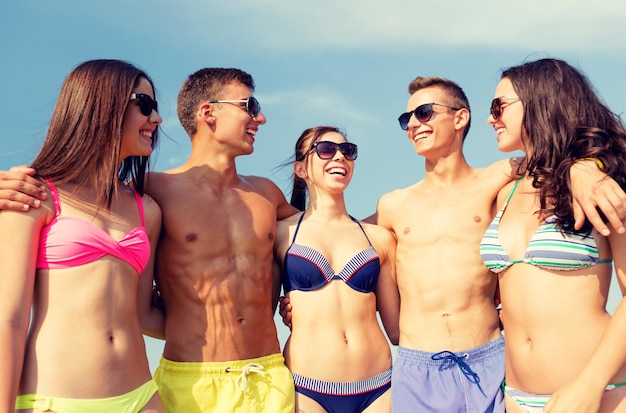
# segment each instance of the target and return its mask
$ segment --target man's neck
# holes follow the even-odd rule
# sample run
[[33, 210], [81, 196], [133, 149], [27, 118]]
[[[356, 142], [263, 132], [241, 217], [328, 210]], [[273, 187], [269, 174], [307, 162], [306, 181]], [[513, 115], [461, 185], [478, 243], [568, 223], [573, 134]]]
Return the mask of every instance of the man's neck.
[[467, 162], [463, 154], [461, 153], [455, 153], [443, 158], [440, 158], [433, 160], [426, 158], [425, 167], [425, 176], [424, 181], [435, 183], [453, 183], [458, 181], [467, 177], [472, 168]]

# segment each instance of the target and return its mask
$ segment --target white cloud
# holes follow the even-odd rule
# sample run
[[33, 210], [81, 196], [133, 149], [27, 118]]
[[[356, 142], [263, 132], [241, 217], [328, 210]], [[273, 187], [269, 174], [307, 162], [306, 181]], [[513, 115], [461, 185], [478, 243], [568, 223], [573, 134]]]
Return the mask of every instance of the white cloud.
[[187, 27], [193, 31], [194, 26], [206, 33], [208, 25], [214, 39], [221, 36], [237, 37], [243, 46], [257, 45], [265, 50], [293, 51], [304, 48], [308, 50], [377, 49], [407, 49], [413, 47], [444, 45], [519, 48], [538, 50], [554, 49], [565, 50], [624, 48], [626, 43], [622, 27], [626, 17], [626, 4], [619, 0], [595, 2], [592, 6], [579, 0], [527, 0], [523, 1], [491, 0], [424, 2], [413, 0], [393, 0], [385, 2], [367, 2], [360, 0], [321, 0], [311, 1], [257, 0], [240, 0], [220, 3], [216, 8], [198, 0], [188, 0], [180, 5], [187, 8], [188, 19], [197, 23]]
[[263, 107], [280, 108], [280, 112], [287, 113], [291, 111], [296, 112], [301, 116], [306, 117], [312, 114], [320, 118], [328, 118], [362, 122], [373, 122], [372, 117], [357, 106], [357, 102], [333, 89], [322, 86], [313, 86], [306, 88], [284, 90], [269, 94], [256, 94]]

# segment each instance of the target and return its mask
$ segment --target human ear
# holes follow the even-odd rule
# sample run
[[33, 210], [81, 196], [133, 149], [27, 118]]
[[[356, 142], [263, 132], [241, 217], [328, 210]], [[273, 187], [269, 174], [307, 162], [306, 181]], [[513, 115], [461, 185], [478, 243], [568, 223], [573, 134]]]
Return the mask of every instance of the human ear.
[[296, 161], [293, 166], [294, 170], [294, 174], [298, 177], [302, 179], [306, 179], [308, 175], [306, 170], [305, 161]]
[[471, 115], [470, 114], [469, 110], [465, 108], [461, 108], [463, 109], [458, 110], [455, 115], [455, 128], [458, 130], [465, 127], [469, 123]]
[[208, 103], [202, 103], [198, 108], [198, 116], [204, 120], [207, 121], [212, 121], [215, 119], [213, 115], [212, 106]]

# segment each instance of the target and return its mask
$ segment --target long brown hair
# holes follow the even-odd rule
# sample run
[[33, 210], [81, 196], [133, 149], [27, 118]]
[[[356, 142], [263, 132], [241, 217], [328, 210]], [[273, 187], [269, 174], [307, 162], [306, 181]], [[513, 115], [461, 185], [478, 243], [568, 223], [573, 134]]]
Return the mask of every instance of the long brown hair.
[[[69, 73], [62, 86], [50, 123], [46, 138], [40, 151], [32, 164], [39, 176], [50, 177], [55, 183], [62, 184], [72, 182], [79, 189], [89, 181], [94, 183], [97, 192], [96, 206], [109, 209], [116, 189], [115, 180], [129, 181], [140, 194], [144, 193], [145, 177], [149, 164], [149, 156], [134, 156], [126, 158], [120, 167], [119, 159], [122, 137], [122, 123], [132, 90], [139, 84], [141, 78], [145, 78], [154, 88], [152, 80], [145, 72], [126, 62], [117, 60], [93, 60], [82, 63]], [[152, 135], [152, 148], [156, 146], [158, 139], [158, 128]]]
[[[608, 108], [598, 95], [591, 83], [581, 72], [564, 61], [556, 59], [542, 59], [512, 67], [503, 71], [502, 78], [508, 78], [524, 106], [522, 130], [523, 141], [529, 146], [528, 161], [520, 166], [520, 174], [527, 173], [533, 178], [533, 186], [540, 189], [541, 216], [556, 214], [560, 228], [569, 229], [573, 227], [572, 195], [569, 185], [569, 169], [576, 160], [587, 157], [600, 159], [605, 167], [605, 172], [619, 183], [622, 188], [626, 188], [626, 132], [622, 120]], [[587, 221], [583, 230], [588, 231], [591, 227]]]

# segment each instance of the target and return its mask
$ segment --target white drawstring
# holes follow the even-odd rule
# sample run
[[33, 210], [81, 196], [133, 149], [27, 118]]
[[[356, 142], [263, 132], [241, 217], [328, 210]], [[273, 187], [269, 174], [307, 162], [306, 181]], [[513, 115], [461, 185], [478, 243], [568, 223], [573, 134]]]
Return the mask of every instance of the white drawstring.
[[241, 368], [232, 368], [230, 367], [226, 368], [226, 372], [241, 372], [237, 379], [236, 384], [238, 389], [244, 392], [248, 389], [248, 383], [247, 376], [252, 373], [263, 375], [268, 374], [264, 371], [264, 367], [262, 365], [254, 363], [250, 363]]

